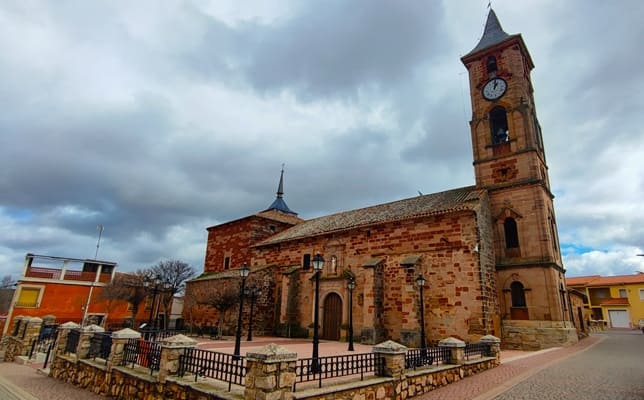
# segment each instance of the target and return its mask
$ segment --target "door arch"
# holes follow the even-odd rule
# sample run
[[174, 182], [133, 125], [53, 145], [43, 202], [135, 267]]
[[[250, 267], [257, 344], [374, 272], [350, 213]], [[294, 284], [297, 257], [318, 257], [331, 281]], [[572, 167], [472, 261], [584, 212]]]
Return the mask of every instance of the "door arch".
[[324, 312], [322, 328], [322, 339], [331, 340], [340, 340], [340, 332], [342, 320], [342, 301], [339, 295], [335, 293], [331, 293], [324, 299]]

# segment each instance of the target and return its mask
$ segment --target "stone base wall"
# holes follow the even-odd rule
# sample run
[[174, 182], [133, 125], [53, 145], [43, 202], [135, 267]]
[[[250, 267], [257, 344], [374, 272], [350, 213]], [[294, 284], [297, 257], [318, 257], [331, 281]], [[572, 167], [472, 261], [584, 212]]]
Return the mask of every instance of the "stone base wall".
[[[419, 396], [423, 394], [458, 381], [464, 378], [489, 369], [496, 367], [501, 363], [496, 359], [487, 358], [482, 360], [469, 362], [460, 366], [447, 366], [434, 369], [410, 371], [400, 380], [390, 378], [384, 379], [380, 378], [378, 383], [370, 384], [366, 381], [348, 385], [339, 385], [341, 389], [333, 392], [332, 399], [337, 400], [351, 400], [360, 399], [387, 400], [404, 399]], [[328, 400], [331, 387], [323, 387], [322, 389], [318, 389], [292, 393], [290, 398], [300, 400]]]
[[[160, 400], [168, 398], [210, 400], [230, 399], [231, 393], [223, 390], [220, 395], [215, 388], [203, 382], [196, 383], [178, 378], [169, 379], [162, 383], [158, 383], [156, 375], [151, 376], [148, 369], [121, 367], [114, 367], [108, 372], [106, 367], [100, 361], [82, 360], [78, 361], [73, 357], [58, 355], [53, 361], [51, 372], [52, 377], [99, 394], [125, 400], [135, 399]], [[379, 400], [390, 400], [414, 397], [499, 365], [497, 358], [486, 358], [478, 361], [471, 361], [459, 366], [447, 366], [423, 370], [409, 371], [400, 379], [376, 377], [372, 379], [334, 387], [330, 384], [318, 390], [309, 390], [285, 394], [291, 399], [327, 400], [331, 391], [335, 400], [353, 400], [357, 398]]]
[[4, 359], [1, 361], [11, 362], [15, 361], [16, 357], [22, 355], [25, 350], [23, 341], [11, 336], [4, 336], [0, 344], [0, 349], [4, 355]]
[[538, 350], [552, 347], [567, 346], [574, 344], [579, 341], [576, 328], [569, 322], [565, 321], [539, 321], [517, 320], [504, 320], [502, 327], [503, 334], [501, 346], [506, 349], [525, 350]]

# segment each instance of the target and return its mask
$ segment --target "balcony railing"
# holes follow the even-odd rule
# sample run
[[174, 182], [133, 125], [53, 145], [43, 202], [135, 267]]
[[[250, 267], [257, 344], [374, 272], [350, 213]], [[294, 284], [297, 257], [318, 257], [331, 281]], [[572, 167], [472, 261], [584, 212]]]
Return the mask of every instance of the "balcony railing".
[[[62, 276], [64, 280], [91, 282], [96, 281], [96, 272], [87, 272], [76, 270], [66, 270], [63, 277], [63, 269], [58, 269], [39, 267], [32, 267], [34, 266], [28, 268], [25, 277], [51, 279], [60, 280]], [[108, 283], [111, 281], [112, 273], [101, 273], [98, 281], [102, 283]]]

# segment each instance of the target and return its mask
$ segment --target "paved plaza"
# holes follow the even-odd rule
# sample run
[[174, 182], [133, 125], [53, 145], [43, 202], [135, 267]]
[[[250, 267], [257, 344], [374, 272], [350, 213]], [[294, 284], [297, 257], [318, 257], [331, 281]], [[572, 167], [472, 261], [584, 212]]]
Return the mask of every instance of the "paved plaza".
[[[422, 400], [439, 400], [540, 399], [615, 399], [619, 400], [644, 399], [644, 336], [638, 331], [612, 331], [593, 335], [572, 347], [548, 349], [536, 352], [502, 351], [502, 362], [501, 366], [425, 394], [416, 398]], [[38, 365], [27, 366], [3, 362], [0, 365], [0, 400], [25, 400], [42, 399], [61, 400], [102, 399], [106, 398], [50, 378], [37, 370]], [[245, 354], [270, 343], [276, 343], [296, 353], [301, 357], [311, 357], [311, 341], [304, 339], [290, 339], [267, 337], [258, 337], [251, 342], [242, 341], [241, 353]], [[232, 353], [235, 341], [198, 338], [200, 348]], [[320, 346], [320, 356], [347, 354], [347, 343], [321, 341]], [[355, 353], [370, 352], [373, 346], [355, 344]]]

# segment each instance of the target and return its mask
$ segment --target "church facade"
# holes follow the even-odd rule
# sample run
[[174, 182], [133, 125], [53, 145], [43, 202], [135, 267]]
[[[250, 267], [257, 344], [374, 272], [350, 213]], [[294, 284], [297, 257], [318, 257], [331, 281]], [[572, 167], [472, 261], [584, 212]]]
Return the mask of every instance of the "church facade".
[[[488, 333], [500, 337], [505, 348], [537, 349], [577, 342], [577, 331], [571, 322], [553, 203], [540, 125], [537, 119], [531, 77], [532, 59], [520, 34], [505, 34], [493, 10], [490, 11], [481, 41], [461, 59], [469, 74], [472, 107], [471, 136], [476, 181], [475, 185], [306, 220], [300, 219], [283, 201], [283, 172], [275, 202], [265, 211], [209, 228], [204, 275], [188, 283], [187, 294], [200, 288], [216, 292], [239, 281], [238, 269], [245, 263], [252, 269], [249, 277], [259, 294], [253, 317], [244, 309], [244, 320], [267, 333], [290, 335], [295, 332], [311, 333], [315, 312], [315, 279], [311, 261], [318, 253], [326, 260], [319, 274], [319, 323], [321, 339], [338, 340], [346, 337], [351, 314], [354, 335], [364, 343], [377, 343], [391, 339], [415, 348], [420, 345], [422, 331], [428, 344], [450, 336], [471, 342]], [[421, 290], [418, 283], [421, 276], [425, 282]], [[216, 311], [203, 318], [215, 319]], [[356, 287], [349, 291], [348, 282], [352, 281]]]

